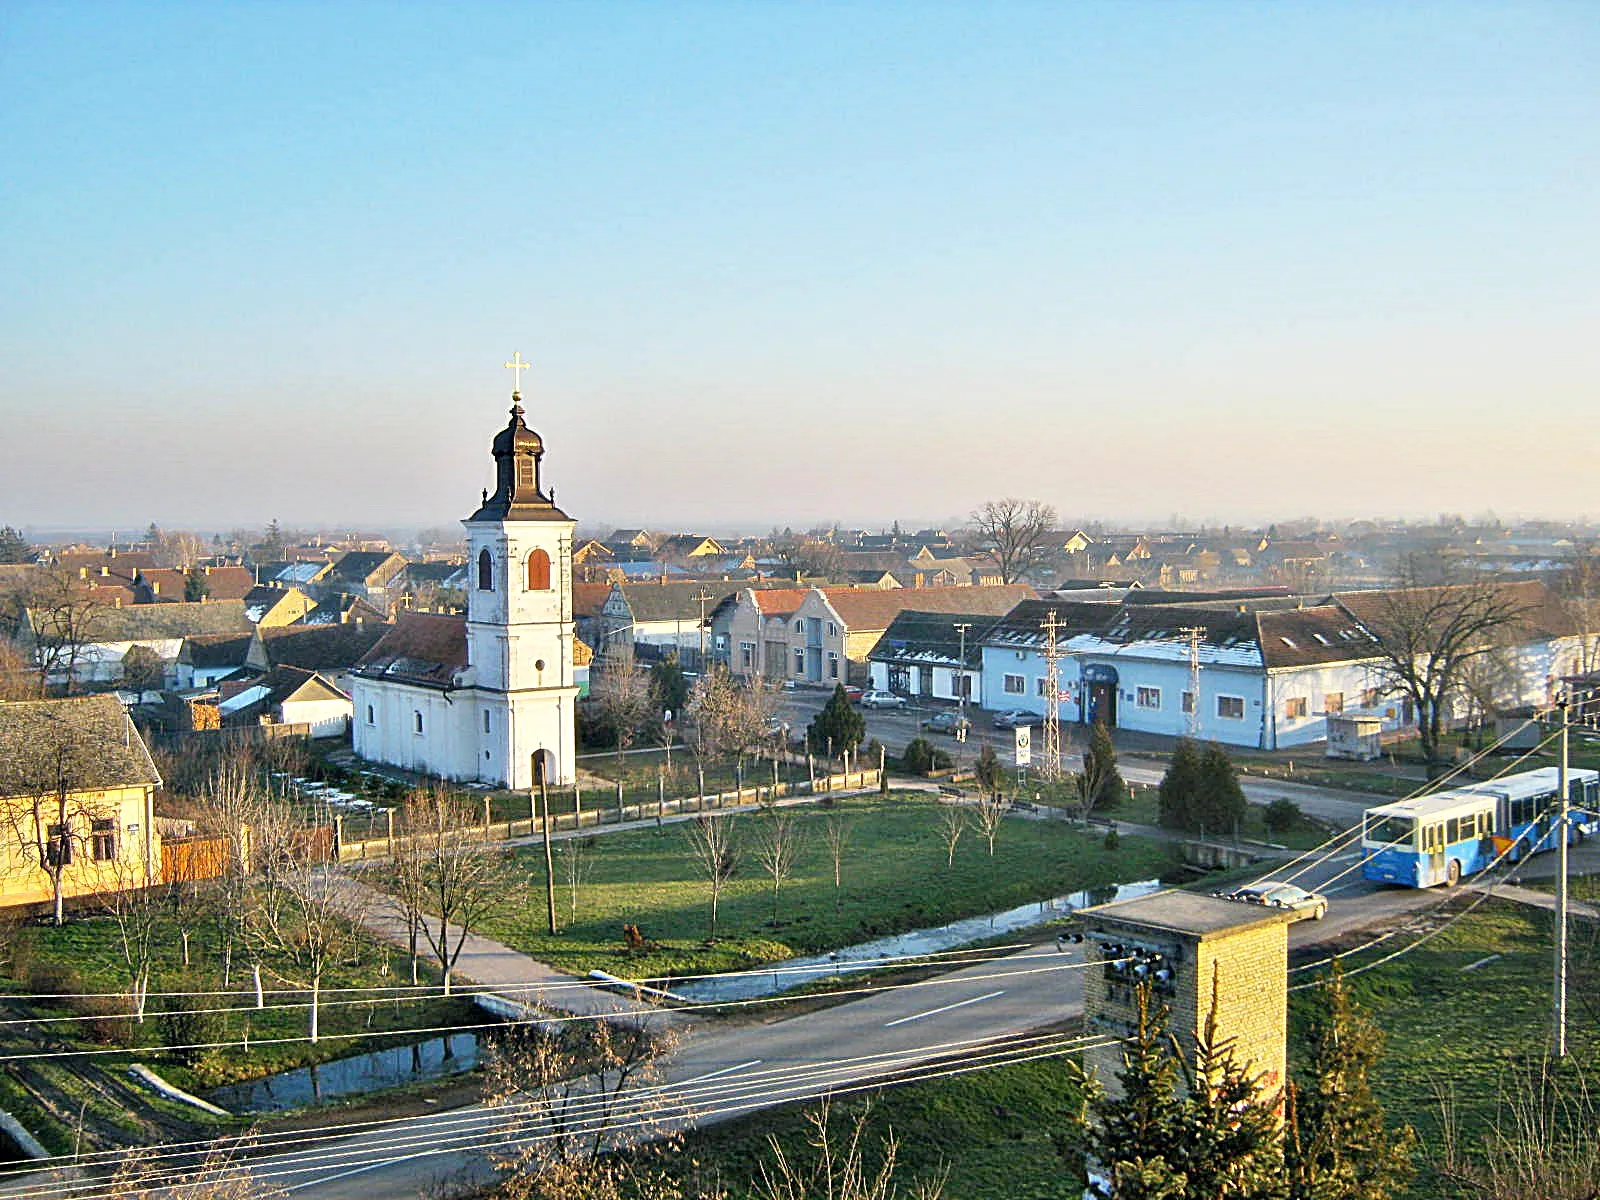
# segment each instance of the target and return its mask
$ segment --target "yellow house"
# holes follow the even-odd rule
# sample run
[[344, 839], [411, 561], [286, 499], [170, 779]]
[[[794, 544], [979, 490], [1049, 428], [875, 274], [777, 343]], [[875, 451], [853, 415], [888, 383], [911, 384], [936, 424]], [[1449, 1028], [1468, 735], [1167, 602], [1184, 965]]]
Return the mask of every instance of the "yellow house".
[[162, 781], [143, 741], [114, 695], [0, 703], [0, 907], [51, 905], [58, 915], [65, 899], [149, 886], [161, 879], [161, 842], [155, 826], [154, 794]]

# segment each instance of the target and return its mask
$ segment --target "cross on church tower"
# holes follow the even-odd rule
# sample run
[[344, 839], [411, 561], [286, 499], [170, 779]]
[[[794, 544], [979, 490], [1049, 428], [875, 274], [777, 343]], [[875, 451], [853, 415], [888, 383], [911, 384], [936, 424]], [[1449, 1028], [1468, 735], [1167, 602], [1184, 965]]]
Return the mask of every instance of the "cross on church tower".
[[526, 369], [531, 369], [531, 365], [521, 360], [520, 351], [514, 353], [513, 360], [505, 363], [504, 368], [513, 370], [515, 375], [514, 394], [520, 396], [520, 373]]

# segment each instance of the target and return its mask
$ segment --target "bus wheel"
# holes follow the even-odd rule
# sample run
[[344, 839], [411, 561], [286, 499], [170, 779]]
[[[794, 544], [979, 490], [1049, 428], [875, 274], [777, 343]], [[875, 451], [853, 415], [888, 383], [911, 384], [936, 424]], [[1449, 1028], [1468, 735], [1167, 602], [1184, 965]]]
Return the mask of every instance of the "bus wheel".
[[1459, 860], [1451, 859], [1447, 868], [1446, 887], [1454, 887], [1459, 883], [1461, 876], [1461, 866]]

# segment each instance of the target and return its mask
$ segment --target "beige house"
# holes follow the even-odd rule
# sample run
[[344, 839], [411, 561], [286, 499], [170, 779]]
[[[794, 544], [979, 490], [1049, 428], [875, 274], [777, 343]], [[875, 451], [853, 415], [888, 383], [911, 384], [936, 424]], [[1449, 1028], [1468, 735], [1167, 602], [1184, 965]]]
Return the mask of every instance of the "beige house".
[[841, 682], [863, 682], [868, 675], [867, 657], [887, 628], [902, 611], [978, 613], [999, 616], [1038, 593], [1023, 584], [998, 587], [957, 587], [906, 589], [841, 588], [744, 589], [725, 600], [712, 615], [713, 653], [738, 677], [760, 674], [769, 678], [826, 686]]
[[161, 878], [161, 843], [154, 812], [154, 794], [162, 781], [140, 736], [114, 695], [54, 700], [0, 703], [0, 907], [57, 904], [69, 898], [151, 886]]

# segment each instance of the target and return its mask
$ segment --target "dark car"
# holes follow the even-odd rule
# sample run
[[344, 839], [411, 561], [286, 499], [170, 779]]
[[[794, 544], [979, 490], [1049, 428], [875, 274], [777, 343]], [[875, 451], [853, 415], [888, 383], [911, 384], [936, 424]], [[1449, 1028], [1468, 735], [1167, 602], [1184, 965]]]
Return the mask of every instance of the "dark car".
[[1020, 726], [1035, 726], [1041, 724], [1043, 720], [1041, 715], [1026, 710], [1014, 709], [997, 712], [992, 718], [992, 727], [999, 729], [1014, 729]]
[[944, 711], [935, 714], [922, 723], [922, 728], [931, 732], [955, 735], [962, 729], [970, 729], [970, 721], [954, 711]]

